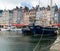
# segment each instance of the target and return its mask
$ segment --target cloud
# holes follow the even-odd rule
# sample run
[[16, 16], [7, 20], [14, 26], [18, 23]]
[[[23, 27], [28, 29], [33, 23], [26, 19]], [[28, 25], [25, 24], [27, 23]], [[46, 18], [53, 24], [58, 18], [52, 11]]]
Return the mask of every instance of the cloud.
[[20, 4], [20, 0], [16, 1], [18, 0], [1, 0], [0, 3], [0, 9], [12, 9], [16, 7], [17, 6], [22, 6]]
[[21, 2], [21, 4], [24, 8], [26, 6], [30, 8], [31, 10], [32, 6], [30, 2]]
[[[22, 0], [22, 2], [28, 3], [33, 6], [34, 6], [34, 7], [40, 3], [40, 6], [45, 6], [50, 5], [50, 2], [51, 0]], [[59, 6], [60, 5], [59, 1], [60, 3], [60, 0], [52, 0], [53, 3], [52, 5], [55, 5], [55, 3]]]
[[36, 7], [34, 6], [38, 5], [38, 0], [30, 0], [30, 4], [31, 2], [32, 6]]
[[[0, 0], [0, 9], [6, 9], [4, 8], [9, 9], [11, 9], [16, 7], [16, 6], [20, 7], [22, 4], [22, 6], [26, 5], [30, 7], [34, 6], [34, 7], [39, 4], [39, 0]], [[45, 6], [50, 5], [50, 0], [40, 0], [40, 6]], [[53, 5], [56, 3], [60, 8], [60, 0], [53, 0]]]

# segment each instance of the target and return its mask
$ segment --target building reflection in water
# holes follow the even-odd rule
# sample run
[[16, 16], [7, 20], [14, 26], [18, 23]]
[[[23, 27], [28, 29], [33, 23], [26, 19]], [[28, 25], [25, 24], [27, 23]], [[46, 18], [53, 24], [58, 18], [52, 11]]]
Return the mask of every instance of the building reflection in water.
[[31, 36], [23, 35], [18, 31], [2, 31], [4, 32], [0, 32], [0, 51], [33, 51], [38, 42], [39, 42], [39, 43], [35, 51], [49, 51], [49, 50], [51, 46], [48, 46], [52, 44], [53, 44], [57, 37], [56, 35], [55, 37], [49, 36], [43, 36], [40, 42], [39, 41], [41, 37], [40, 35], [35, 36]]

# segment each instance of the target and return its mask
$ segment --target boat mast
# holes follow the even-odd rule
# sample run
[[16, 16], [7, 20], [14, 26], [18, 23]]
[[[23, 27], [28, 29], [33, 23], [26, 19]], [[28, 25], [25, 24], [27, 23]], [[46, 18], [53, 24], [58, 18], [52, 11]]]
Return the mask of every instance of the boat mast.
[[39, 8], [40, 6], [40, 0], [38, 2], [39, 4]]
[[52, 27], [52, 0], [50, 0], [50, 24]]

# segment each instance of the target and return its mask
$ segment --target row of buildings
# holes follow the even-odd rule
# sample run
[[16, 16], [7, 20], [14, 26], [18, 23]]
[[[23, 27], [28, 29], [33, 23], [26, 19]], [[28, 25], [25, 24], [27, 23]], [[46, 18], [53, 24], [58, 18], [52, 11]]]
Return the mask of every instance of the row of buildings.
[[29, 9], [29, 8], [25, 6], [25, 8], [20, 7], [20, 8], [17, 7], [11, 10], [0, 10], [0, 27], [8, 28], [6, 27], [11, 26], [16, 26], [16, 24], [22, 24], [26, 25], [33, 24], [34, 20], [36, 20], [36, 25], [47, 26], [51, 26], [49, 25], [60, 23], [60, 8], [59, 10], [57, 5], [56, 5], [52, 7], [52, 13], [50, 7], [51, 6], [45, 7], [39, 7], [39, 5], [35, 6], [37, 7], [32, 7], [32, 9]]

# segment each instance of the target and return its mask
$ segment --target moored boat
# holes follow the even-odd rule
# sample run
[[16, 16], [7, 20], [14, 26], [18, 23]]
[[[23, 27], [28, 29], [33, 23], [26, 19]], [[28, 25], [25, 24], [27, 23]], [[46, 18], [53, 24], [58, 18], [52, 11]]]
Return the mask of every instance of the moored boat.
[[22, 28], [22, 33], [25, 34], [30, 35], [39, 34], [42, 35], [40, 34], [52, 35], [57, 35], [57, 32], [58, 28], [48, 27], [43, 27], [36, 25], [38, 26], [26, 26]]

